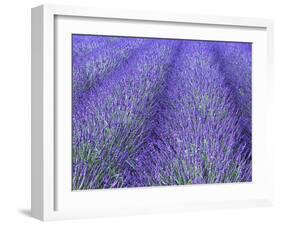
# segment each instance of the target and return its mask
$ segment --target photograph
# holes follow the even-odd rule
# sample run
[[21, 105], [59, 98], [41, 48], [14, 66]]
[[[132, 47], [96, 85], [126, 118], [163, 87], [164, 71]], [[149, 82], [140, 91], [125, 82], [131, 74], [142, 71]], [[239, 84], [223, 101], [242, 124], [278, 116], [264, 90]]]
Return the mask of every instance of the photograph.
[[235, 42], [160, 38], [150, 37], [125, 37], [85, 34], [72, 34], [72, 116], [72, 190], [119, 188], [204, 184], [252, 182], [252, 42]]

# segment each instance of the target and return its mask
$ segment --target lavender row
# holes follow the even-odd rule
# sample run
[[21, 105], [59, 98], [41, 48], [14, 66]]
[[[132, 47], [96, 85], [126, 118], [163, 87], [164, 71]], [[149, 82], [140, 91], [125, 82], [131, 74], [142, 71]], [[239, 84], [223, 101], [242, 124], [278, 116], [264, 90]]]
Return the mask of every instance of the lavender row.
[[166, 97], [166, 105], [161, 112], [163, 116], [158, 126], [158, 135], [159, 139], [156, 139], [154, 147], [163, 152], [155, 169], [153, 180], [156, 185], [213, 183], [236, 182], [251, 181], [251, 165], [248, 160], [249, 156], [245, 157], [247, 142], [242, 139], [243, 135], [243, 128], [241, 116], [235, 102], [232, 89], [225, 81], [224, 76], [219, 69], [221, 63], [214, 58], [214, 52], [210, 43], [202, 42], [182, 42], [181, 55], [176, 62], [175, 69], [169, 81]]
[[[73, 102], [74, 106], [82, 99], [86, 97], [88, 91], [99, 85], [100, 82], [107, 77], [107, 76], [130, 58], [136, 49], [140, 48], [145, 41], [142, 39], [136, 39], [124, 38], [113, 43], [109, 42], [105, 43], [99, 48], [95, 48], [90, 51], [90, 54], [83, 54], [84, 48], [81, 49], [82, 53], [82, 57], [73, 57]], [[92, 40], [90, 47], [94, 46]], [[99, 39], [95, 41], [98, 45]]]
[[220, 63], [220, 70], [224, 77], [225, 81], [231, 89], [233, 93], [233, 96], [241, 117], [241, 122], [243, 129], [243, 138], [247, 144], [247, 151], [244, 152], [249, 155], [251, 154], [251, 143], [252, 137], [251, 133], [252, 129], [252, 81], [251, 77], [252, 73], [252, 51], [251, 44], [247, 43], [226, 43], [216, 42], [213, 46], [215, 56]]
[[169, 66], [171, 62], [171, 56], [176, 42], [155, 41], [145, 50], [139, 51], [133, 59], [132, 59], [107, 80], [94, 92], [89, 96], [86, 110], [76, 112], [73, 119], [73, 157], [73, 185], [74, 189], [102, 188], [111, 187], [125, 187], [146, 185], [142, 178], [138, 158], [143, 151], [143, 147], [149, 140], [151, 127], [150, 120], [154, 115], [157, 95], [163, 88], [165, 77]]
[[105, 48], [110, 46], [111, 45], [118, 44], [118, 42], [122, 42], [124, 40], [121, 38], [111, 38], [104, 36], [97, 36], [77, 35], [73, 35], [72, 38], [72, 54], [74, 62], [73, 63], [75, 64], [79, 64], [79, 62], [83, 61], [87, 58], [93, 54], [93, 52], [99, 49]]

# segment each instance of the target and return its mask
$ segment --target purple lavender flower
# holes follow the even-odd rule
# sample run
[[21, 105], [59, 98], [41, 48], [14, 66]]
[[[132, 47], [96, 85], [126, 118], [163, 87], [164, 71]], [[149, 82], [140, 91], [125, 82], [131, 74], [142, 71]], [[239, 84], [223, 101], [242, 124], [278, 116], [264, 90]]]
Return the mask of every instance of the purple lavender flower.
[[251, 181], [252, 170], [251, 165], [251, 45], [246, 43], [234, 43], [174, 40], [73, 35], [73, 112], [72, 119], [73, 131], [72, 184], [74, 190], [88, 189], [132, 187], [166, 185], [240, 182]]

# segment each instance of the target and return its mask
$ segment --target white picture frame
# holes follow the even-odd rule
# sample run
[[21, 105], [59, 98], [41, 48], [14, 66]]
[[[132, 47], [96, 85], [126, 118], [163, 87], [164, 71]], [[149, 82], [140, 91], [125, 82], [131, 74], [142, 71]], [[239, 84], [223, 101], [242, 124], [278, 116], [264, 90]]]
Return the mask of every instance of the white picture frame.
[[[269, 98], [268, 90], [272, 83], [273, 53], [273, 24], [272, 20], [248, 18], [155, 13], [151, 12], [139, 12], [92, 9], [80, 7], [49, 5], [44, 5], [32, 9], [32, 161], [31, 212], [33, 217], [43, 220], [50, 220], [136, 214], [171, 211], [181, 211], [199, 209], [218, 208], [249, 207], [271, 205], [273, 201], [273, 154], [266, 141], [267, 98]], [[186, 186], [176, 186], [148, 188], [109, 189], [105, 191], [97, 190], [82, 192], [71, 192], [69, 179], [71, 175], [70, 164], [71, 149], [69, 149], [70, 129], [69, 120], [71, 97], [70, 92], [71, 78], [69, 34], [78, 33], [90, 34], [125, 35], [156, 37], [183, 38], [210, 40], [241, 41], [249, 41], [254, 43], [255, 47], [253, 51], [253, 71], [254, 75], [253, 84], [253, 182], [242, 184], [221, 184]]]

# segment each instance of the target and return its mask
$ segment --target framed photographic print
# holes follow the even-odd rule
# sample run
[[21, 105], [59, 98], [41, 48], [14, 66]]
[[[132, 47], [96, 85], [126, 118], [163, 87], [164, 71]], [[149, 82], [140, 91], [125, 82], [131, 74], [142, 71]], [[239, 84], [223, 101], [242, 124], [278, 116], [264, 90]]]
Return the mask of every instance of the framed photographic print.
[[136, 214], [196, 209], [260, 206], [270, 205], [273, 199], [272, 176], [272, 153], [266, 141], [266, 127], [268, 90], [272, 82], [273, 22], [269, 20], [261, 19], [207, 16], [111, 11], [74, 7], [46, 5], [32, 9], [32, 216], [44, 220]]

